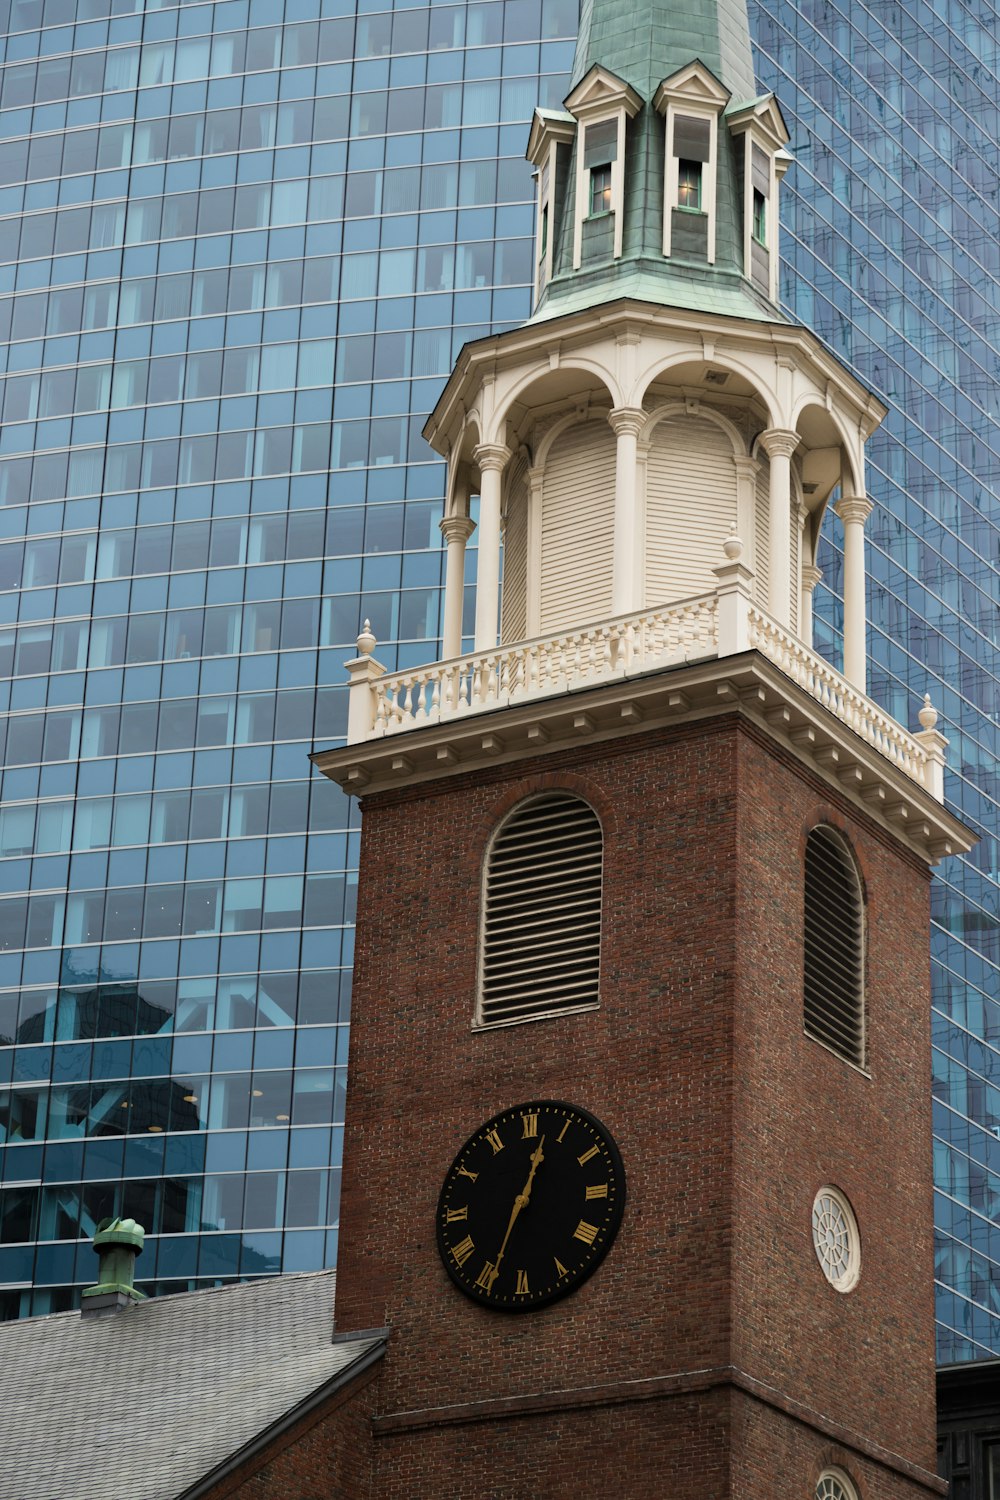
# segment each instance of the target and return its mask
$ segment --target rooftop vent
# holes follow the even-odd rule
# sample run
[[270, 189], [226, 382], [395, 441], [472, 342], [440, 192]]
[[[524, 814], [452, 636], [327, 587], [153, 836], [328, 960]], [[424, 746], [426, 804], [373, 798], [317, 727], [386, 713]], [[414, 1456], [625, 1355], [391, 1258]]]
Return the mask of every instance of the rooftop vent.
[[704, 376], [704, 383], [715, 386], [722, 386], [726, 384], [730, 376], [730, 372], [721, 370], [707, 370]]
[[101, 1220], [93, 1238], [93, 1248], [99, 1256], [98, 1284], [84, 1291], [81, 1312], [85, 1316], [108, 1315], [145, 1298], [145, 1294], [134, 1287], [134, 1263], [144, 1246], [144, 1228], [133, 1219], [116, 1217]]
[[834, 829], [820, 825], [809, 834], [805, 852], [804, 950], [804, 1027], [807, 1034], [853, 1064], [864, 1065], [864, 911], [860, 881], [847, 844]]
[[600, 955], [603, 843], [600, 821], [588, 803], [567, 793], [556, 792], [534, 797], [520, 804], [500, 826], [489, 853], [485, 879], [479, 1024], [506, 1024], [548, 1017], [597, 1005]]

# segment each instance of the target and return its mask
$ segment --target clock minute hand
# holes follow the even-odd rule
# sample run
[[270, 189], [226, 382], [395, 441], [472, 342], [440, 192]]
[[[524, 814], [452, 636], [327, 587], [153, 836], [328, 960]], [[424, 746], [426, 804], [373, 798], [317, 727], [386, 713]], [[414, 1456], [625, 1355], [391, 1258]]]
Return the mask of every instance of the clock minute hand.
[[493, 1267], [494, 1277], [498, 1271], [511, 1233], [518, 1216], [529, 1201], [533, 1181], [538, 1167], [544, 1159], [543, 1153], [544, 1137], [543, 1135], [531, 1159], [531, 1169], [523, 1191], [516, 1196], [505, 1235]]

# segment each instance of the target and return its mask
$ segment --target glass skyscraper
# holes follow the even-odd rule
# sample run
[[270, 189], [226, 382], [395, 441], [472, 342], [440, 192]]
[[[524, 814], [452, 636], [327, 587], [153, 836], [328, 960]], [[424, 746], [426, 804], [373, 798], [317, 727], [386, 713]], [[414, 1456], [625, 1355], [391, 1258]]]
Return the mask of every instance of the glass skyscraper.
[[[419, 432], [462, 343], [528, 317], [533, 187], [523, 155], [533, 106], [560, 105], [573, 52], [577, 0], [476, 0], [383, 8], [386, 0], [234, 0], [180, 5], [145, 0], [0, 0], [0, 375], [0, 564], [4, 769], [0, 837], [0, 1309], [8, 1317], [70, 1305], [97, 1265], [87, 1238], [103, 1215], [127, 1211], [148, 1227], [141, 1284], [158, 1292], [334, 1262], [358, 815], [328, 780], [309, 776], [308, 749], [337, 741], [347, 721], [344, 662], [366, 617], [389, 669], [427, 659], [440, 627], [442, 474]], [[1000, 894], [997, 847], [1000, 237], [998, 7], [943, 1], [892, 6], [749, 0], [759, 84], [779, 94], [796, 159], [783, 188], [783, 301], [890, 403], [890, 417], [869, 444], [870, 691], [908, 725], [929, 686], [951, 741], [949, 798], [984, 839], [968, 862], [950, 861], [935, 884], [933, 934], [940, 1356], [947, 1361], [1000, 1352]], [[815, 603], [817, 645], [839, 664], [841, 536], [831, 509]]]

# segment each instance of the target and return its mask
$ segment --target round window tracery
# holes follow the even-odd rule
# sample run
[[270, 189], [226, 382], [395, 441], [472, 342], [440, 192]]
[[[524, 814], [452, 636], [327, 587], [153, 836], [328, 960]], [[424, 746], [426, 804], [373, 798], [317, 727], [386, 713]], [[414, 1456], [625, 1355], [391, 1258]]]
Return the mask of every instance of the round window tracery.
[[812, 1212], [812, 1228], [814, 1249], [824, 1274], [832, 1286], [839, 1292], [846, 1293], [853, 1289], [859, 1280], [861, 1259], [860, 1238], [854, 1213], [846, 1197], [835, 1188], [828, 1186], [821, 1189], [815, 1199]]
[[827, 1469], [819, 1477], [814, 1494], [816, 1500], [858, 1500], [857, 1492], [849, 1479], [842, 1471]]

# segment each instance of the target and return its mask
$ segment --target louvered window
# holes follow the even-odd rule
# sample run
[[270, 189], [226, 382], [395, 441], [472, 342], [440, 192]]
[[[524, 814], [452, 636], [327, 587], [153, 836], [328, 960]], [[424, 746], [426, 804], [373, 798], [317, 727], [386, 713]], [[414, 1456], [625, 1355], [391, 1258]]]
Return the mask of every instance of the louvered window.
[[859, 876], [847, 844], [835, 830], [821, 825], [810, 832], [805, 853], [805, 886], [804, 1021], [806, 1033], [854, 1064], [864, 1064], [864, 906]]
[[479, 1025], [507, 1024], [543, 1018], [598, 1004], [601, 920], [603, 843], [601, 825], [592, 808], [579, 798], [561, 791], [530, 798], [514, 809], [495, 834], [485, 872], [481, 947]]

